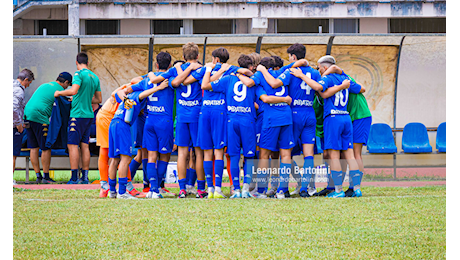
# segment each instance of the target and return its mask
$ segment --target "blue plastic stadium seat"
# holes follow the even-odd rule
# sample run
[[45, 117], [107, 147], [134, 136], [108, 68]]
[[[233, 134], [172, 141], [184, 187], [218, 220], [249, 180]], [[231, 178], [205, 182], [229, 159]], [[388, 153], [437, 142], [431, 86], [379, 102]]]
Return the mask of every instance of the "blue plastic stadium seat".
[[403, 132], [402, 141], [402, 148], [405, 153], [432, 153], [432, 148], [430, 144], [426, 127], [421, 123], [408, 123], [404, 128]]
[[372, 125], [371, 126], [367, 146], [369, 153], [396, 153], [397, 149], [391, 129], [389, 125], [381, 123], [377, 123]]
[[443, 122], [438, 126], [437, 130], [436, 145], [436, 149], [439, 151], [437, 152], [445, 153], [446, 151], [446, 122]]

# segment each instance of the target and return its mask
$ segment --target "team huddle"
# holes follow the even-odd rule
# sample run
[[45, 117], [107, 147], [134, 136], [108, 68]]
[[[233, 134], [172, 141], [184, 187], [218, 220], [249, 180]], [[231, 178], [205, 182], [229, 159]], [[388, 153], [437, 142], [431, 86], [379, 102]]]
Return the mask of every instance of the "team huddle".
[[[287, 49], [290, 65], [283, 66], [282, 58], [275, 56], [261, 58], [259, 54], [239, 55], [238, 66], [228, 65], [229, 52], [222, 47], [212, 51], [212, 62], [203, 66], [198, 62], [199, 48], [195, 43], [187, 43], [182, 47], [184, 60], [171, 64], [171, 55], [161, 51], [156, 58], [156, 71], [133, 79], [130, 83], [117, 88], [96, 115], [96, 130], [97, 144], [100, 148], [99, 167], [101, 178], [100, 197], [121, 198], [127, 199], [142, 197], [156, 199], [174, 195], [163, 186], [171, 153], [178, 147], [177, 169], [180, 199], [192, 193], [198, 198], [226, 198], [221, 188], [224, 169], [224, 154], [230, 158], [230, 163], [227, 167], [233, 186], [231, 198], [285, 198], [295, 193], [303, 197], [319, 196], [336, 197], [362, 197], [360, 185], [363, 174], [361, 150], [366, 143], [372, 119], [363, 93], [365, 89], [336, 65], [335, 59], [328, 55], [319, 59], [315, 70], [305, 59], [306, 47], [300, 44], [294, 44]], [[320, 141], [329, 171], [327, 188], [317, 193], [314, 178], [314, 162], [315, 146]], [[144, 176], [144, 195], [133, 188], [131, 181], [142, 163]], [[292, 156], [301, 154], [305, 157], [301, 173], [294, 174]], [[297, 180], [297, 188], [292, 194], [288, 193], [290, 174]], [[348, 167], [350, 187], [345, 193], [341, 187]], [[240, 184], [240, 162], [243, 166], [243, 185]], [[132, 159], [133, 145], [139, 148], [137, 156]], [[279, 169], [275, 173], [266, 170], [273, 168]], [[117, 173], [119, 187], [116, 191]], [[130, 129], [135, 129], [133, 138]]]
[[[178, 152], [177, 171], [180, 189], [179, 198], [195, 195], [199, 199], [227, 198], [222, 189], [225, 156], [229, 161], [227, 168], [233, 187], [230, 198], [285, 198], [298, 193], [302, 198], [314, 196], [343, 197], [362, 197], [360, 186], [364, 169], [361, 155], [363, 146], [367, 144], [372, 118], [364, 93], [365, 89], [336, 65], [335, 58], [328, 55], [319, 59], [315, 68], [305, 59], [307, 51], [304, 45], [294, 44], [287, 49], [290, 63], [287, 67], [279, 56], [263, 57], [256, 53], [240, 55], [237, 66], [228, 65], [230, 54], [224, 47], [212, 51], [212, 62], [204, 65], [199, 63], [199, 48], [194, 42], [183, 45], [183, 60], [173, 63], [170, 53], [162, 52], [156, 56], [156, 71], [133, 79], [130, 83], [117, 88], [101, 108], [102, 96], [99, 78], [88, 67], [88, 56], [84, 53], [77, 54], [77, 71], [73, 78], [68, 72], [61, 73], [56, 81], [39, 87], [26, 106], [24, 100], [24, 91], [35, 78], [31, 71], [25, 69], [13, 83], [13, 175], [15, 168], [15, 159], [20, 155], [22, 134], [27, 119], [28, 146], [31, 150], [31, 159], [39, 183], [55, 182], [48, 176], [51, 154], [50, 137], [68, 136], [63, 141], [68, 148], [72, 175], [69, 184], [87, 184], [90, 158], [89, 142], [91, 129], [95, 122], [97, 144], [100, 148], [99, 163], [101, 186], [100, 197], [131, 199], [142, 197], [157, 199], [174, 195], [165, 188], [166, 174], [173, 150]], [[318, 193], [315, 186], [315, 165], [314, 158], [318, 145], [322, 148], [328, 174], [328, 187]], [[72, 97], [68, 128], [51, 116], [61, 99], [67, 101], [66, 97]], [[137, 191], [131, 183], [141, 165], [144, 173], [144, 193]], [[304, 164], [300, 171], [292, 157], [303, 154]], [[292, 174], [298, 187], [293, 193], [288, 192]], [[347, 191], [343, 191], [343, 181], [348, 170], [350, 186]], [[45, 177], [41, 176], [38, 160], [40, 148]], [[137, 156], [132, 160], [133, 148], [139, 148]], [[245, 176], [241, 185], [241, 169]], [[66, 127], [67, 133], [58, 132]]]

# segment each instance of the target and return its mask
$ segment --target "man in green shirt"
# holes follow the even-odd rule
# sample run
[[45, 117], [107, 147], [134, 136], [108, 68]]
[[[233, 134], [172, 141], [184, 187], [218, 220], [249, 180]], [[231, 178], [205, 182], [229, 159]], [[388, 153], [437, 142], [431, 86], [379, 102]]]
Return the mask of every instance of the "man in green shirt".
[[[45, 146], [48, 133], [49, 124], [54, 102], [55, 101], [54, 94], [55, 92], [68, 88], [72, 83], [72, 76], [67, 72], [60, 73], [55, 81], [43, 84], [36, 90], [26, 105], [24, 112], [24, 119], [29, 122], [29, 128], [27, 128], [27, 145], [30, 149], [30, 159], [36, 174], [38, 183], [51, 183], [55, 182], [49, 177], [49, 171], [51, 156], [51, 150]], [[42, 151], [41, 159], [43, 168], [44, 178], [41, 174], [39, 160], [38, 160], [40, 148]]]
[[[72, 176], [67, 184], [76, 184], [78, 183], [85, 184], [89, 183], [88, 174], [90, 160], [89, 139], [91, 126], [94, 116], [92, 104], [98, 104], [102, 102], [102, 97], [99, 79], [93, 72], [88, 69], [88, 58], [87, 54], [82, 52], [77, 55], [76, 63], [77, 71], [74, 75], [72, 88], [62, 91], [56, 91], [54, 97], [63, 96], [73, 96], [68, 131], [68, 145], [70, 164]], [[78, 180], [78, 173], [80, 158], [79, 147], [80, 147], [82, 159], [82, 176]]]

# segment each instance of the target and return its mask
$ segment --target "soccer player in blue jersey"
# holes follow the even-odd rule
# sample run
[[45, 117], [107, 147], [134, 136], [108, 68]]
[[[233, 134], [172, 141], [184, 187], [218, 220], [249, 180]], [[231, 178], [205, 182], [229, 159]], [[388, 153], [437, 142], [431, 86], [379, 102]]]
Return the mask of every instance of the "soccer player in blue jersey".
[[[286, 103], [279, 103], [277, 104], [263, 104], [264, 108], [264, 118], [259, 145], [261, 149], [260, 154], [259, 168], [263, 169], [267, 172], [269, 158], [272, 151], [280, 151], [281, 162], [279, 170], [280, 176], [280, 183], [275, 196], [280, 199], [285, 198], [284, 194], [288, 191], [289, 177], [291, 170], [291, 150], [295, 145], [293, 136], [292, 121], [292, 112], [290, 106]], [[289, 95], [284, 86], [279, 90], [273, 89], [266, 81], [262, 73], [258, 71], [251, 77], [249, 82], [244, 84], [249, 87], [256, 85], [263, 88], [268, 96], [285, 97]], [[275, 64], [273, 57], [266, 57], [261, 60], [258, 70], [261, 70], [263, 66], [272, 76], [277, 74], [271, 69]]]
[[[174, 90], [171, 86], [164, 89], [153, 94], [148, 97], [146, 107], [144, 110], [147, 115], [144, 129], [142, 129], [143, 133], [143, 140], [142, 145], [148, 152], [147, 174], [150, 185], [150, 189], [146, 197], [155, 199], [163, 197], [160, 191], [160, 184], [166, 173], [166, 172], [173, 146], [173, 116], [172, 114], [174, 98]], [[154, 73], [157, 76], [167, 71], [171, 65], [171, 57], [169, 53], [161, 52], [156, 56], [156, 64], [158, 71]], [[151, 84], [149, 77], [130, 87], [134, 91], [142, 91], [151, 88], [155, 88], [158, 84]]]
[[[203, 166], [206, 179], [208, 186], [208, 198], [226, 198], [221, 189], [224, 166], [223, 155], [224, 157], [224, 149], [227, 145], [227, 116], [225, 100], [225, 93], [212, 91], [207, 87], [203, 87], [203, 79], [207, 70], [212, 76], [211, 81], [231, 73], [238, 72], [252, 74], [248, 69], [239, 68], [235, 66], [231, 66], [226, 63], [229, 58], [229, 52], [224, 48], [220, 47], [212, 52], [212, 62], [192, 73], [184, 82], [184, 84], [190, 84], [196, 81], [199, 81], [204, 91], [202, 108], [200, 113], [197, 139], [198, 145], [204, 152], [204, 159]], [[215, 188], [213, 177], [213, 151], [215, 158]]]
[[[347, 108], [349, 93], [359, 94], [366, 90], [355, 82], [350, 82], [350, 77], [344, 73], [340, 74], [333, 73], [323, 77], [318, 83], [312, 81], [308, 81], [308, 85], [312, 86], [319, 83], [323, 87], [323, 92], [330, 88], [338, 85], [346, 80], [350, 84], [349, 88], [339, 91], [333, 95], [324, 99], [324, 147], [328, 152], [330, 160], [331, 173], [335, 188], [335, 191], [327, 195], [327, 197], [346, 197], [342, 187], [342, 174], [340, 162], [340, 152], [342, 151], [349, 166], [350, 175], [355, 185], [354, 196], [361, 197], [360, 185], [361, 175], [358, 164], [355, 159], [353, 149], [353, 129], [351, 119]], [[335, 59], [329, 55], [321, 57], [318, 61], [318, 69], [322, 75], [331, 65], [335, 64]]]
[[[276, 79], [265, 69], [261, 68], [262, 73], [270, 86], [275, 89], [285, 86], [293, 100], [291, 104], [293, 123], [293, 136], [296, 141], [300, 139], [302, 145], [302, 149], [304, 157], [304, 162], [300, 193], [300, 197], [310, 197], [309, 193], [315, 192], [307, 189], [310, 182], [314, 165], [314, 150], [316, 122], [315, 114], [312, 106], [315, 95], [315, 91], [321, 91], [323, 87], [317, 86], [313, 89], [300, 78], [292, 75], [291, 70], [287, 69], [280, 74]], [[289, 55], [289, 60], [292, 64], [297, 60], [305, 58], [306, 50], [305, 45], [299, 44], [294, 44], [289, 47], [287, 51]], [[309, 66], [303, 66], [292, 71], [299, 72], [316, 81], [320, 80], [321, 76], [318, 71]]]
[[186, 63], [182, 64], [178, 63], [166, 72], [157, 76], [150, 72], [149, 77], [154, 85], [168, 78], [172, 87], [176, 88], [177, 113], [176, 134], [175, 142], [178, 147], [178, 180], [180, 189], [179, 198], [186, 198], [186, 185], [187, 181], [186, 177], [187, 161], [189, 154], [189, 147], [191, 143], [194, 148], [195, 146], [197, 180], [198, 186], [197, 197], [202, 198], [207, 196], [205, 190], [205, 180], [202, 161], [203, 155], [202, 150], [197, 146], [198, 124], [198, 120], [202, 102], [202, 93], [200, 84], [196, 82], [187, 85], [181, 84], [190, 73], [202, 66], [197, 61], [199, 53], [198, 45], [190, 42], [183, 46], [183, 53]]
[[[248, 87], [239, 80], [239, 77], [245, 77], [238, 73], [225, 76], [218, 80], [211, 82], [210, 80], [211, 70], [206, 68], [206, 72], [203, 79], [202, 88], [208, 90], [218, 93], [222, 93], [227, 103], [228, 123], [228, 144], [227, 151], [230, 156], [230, 169], [233, 174], [233, 183], [235, 191], [231, 198], [248, 198], [253, 196], [249, 192], [249, 187], [252, 177], [252, 160], [255, 156], [256, 146], [255, 121], [256, 117], [254, 103], [259, 98], [266, 103], [290, 103], [291, 99], [289, 96], [285, 97], [267, 96], [263, 88], [252, 87]], [[239, 177], [240, 170], [239, 166], [240, 152], [243, 149], [247, 169], [244, 177], [243, 192], [241, 192]], [[249, 68], [252, 64], [252, 60], [249, 56], [242, 54], [238, 60], [238, 64], [244, 68]]]
[[[366, 99], [362, 93], [357, 94], [349, 94], [349, 101], [347, 107], [347, 111], [349, 112], [353, 127], [353, 149], [355, 158], [359, 166], [359, 168], [361, 175], [364, 171], [364, 167], [362, 159], [362, 149], [363, 145], [367, 145], [367, 142], [372, 122], [372, 116], [367, 103]], [[323, 73], [323, 77], [331, 73], [343, 74], [344, 73], [342, 69], [336, 65], [332, 65]], [[345, 193], [346, 197], [350, 197], [354, 196], [354, 185], [351, 175], [349, 181], [350, 185], [348, 190]], [[342, 164], [342, 172], [347, 172], [346, 171], [347, 166]], [[355, 80], [351, 78], [352, 82]], [[345, 173], [343, 175], [345, 178]]]
[[[144, 92], [138, 91], [131, 93], [126, 97], [125, 94], [125, 90], [121, 90], [116, 94], [117, 102], [119, 103], [124, 102], [119, 107], [115, 114], [115, 115], [110, 124], [109, 131], [109, 158], [112, 158], [109, 168], [109, 174], [110, 198], [132, 199], [136, 198], [125, 191], [128, 180], [127, 176], [129, 164], [131, 160], [132, 146], [132, 140], [130, 132], [130, 128], [136, 121], [140, 112], [145, 106], [147, 97], [152, 94], [167, 87], [168, 85], [166, 81], [159, 86], [143, 91]], [[117, 169], [118, 167], [119, 179], [119, 193], [116, 192], [116, 181]]]

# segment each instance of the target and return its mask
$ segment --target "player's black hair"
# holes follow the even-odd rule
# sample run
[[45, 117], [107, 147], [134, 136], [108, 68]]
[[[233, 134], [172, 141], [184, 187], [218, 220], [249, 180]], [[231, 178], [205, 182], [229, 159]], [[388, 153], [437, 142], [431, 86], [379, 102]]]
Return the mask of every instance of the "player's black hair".
[[229, 53], [226, 48], [220, 47], [219, 48], [215, 50], [212, 52], [212, 56], [215, 57], [219, 58], [221, 63], [226, 63], [228, 61], [229, 57]]
[[57, 77], [56, 81], [58, 81], [62, 83], [66, 83], [64, 82], [69, 81], [67, 80], [62, 77]]
[[81, 52], [77, 54], [76, 60], [79, 64], [83, 64], [88, 65], [88, 57], [86, 53], [82, 52]]
[[171, 63], [171, 56], [169, 53], [165, 52], [160, 52], [156, 57], [156, 61], [159, 67], [159, 70], [167, 70]]
[[301, 44], [297, 43], [291, 45], [287, 50], [288, 53], [297, 57], [297, 59], [301, 59], [305, 58], [306, 50], [305, 46]]
[[241, 54], [239, 58], [238, 57], [238, 62], [239, 66], [243, 68], [247, 68], [247, 69], [252, 65], [254, 66], [252, 58], [249, 55]]
[[173, 62], [173, 66], [177, 63], [181, 62], [179, 63], [185, 63], [185, 61], [181, 60], [177, 60]]
[[275, 61], [275, 66], [274, 64], [275, 69], [277, 67], [279, 68], [283, 67], [284, 63], [284, 62], [281, 58], [281, 57], [273, 55], [274, 56], [270, 56], [273, 57]]
[[34, 77], [34, 75], [32, 71], [28, 69], [23, 69], [18, 75], [17, 79], [20, 79], [21, 81], [26, 79], [26, 78], [30, 81], [35, 80]]
[[262, 58], [259, 64], [262, 65], [268, 69], [273, 68], [275, 65], [275, 61], [273, 57], [265, 57], [263, 58]]

